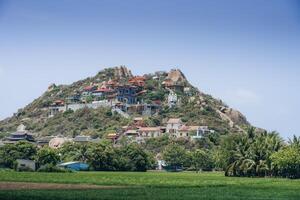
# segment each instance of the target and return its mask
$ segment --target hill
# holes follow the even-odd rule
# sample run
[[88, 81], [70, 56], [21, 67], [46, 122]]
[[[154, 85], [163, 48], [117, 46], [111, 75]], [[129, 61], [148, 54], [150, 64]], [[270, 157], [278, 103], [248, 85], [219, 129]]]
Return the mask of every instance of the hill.
[[55, 135], [74, 136], [82, 134], [102, 137], [103, 135], [113, 132], [119, 132], [123, 126], [130, 126], [134, 125], [134, 117], [143, 117], [143, 126], [147, 127], [152, 126], [164, 126], [168, 119], [173, 118], [181, 118], [182, 122], [188, 125], [207, 126], [216, 133], [221, 135], [230, 133], [243, 132], [246, 128], [250, 126], [246, 119], [240, 112], [230, 108], [220, 100], [215, 99], [211, 96], [200, 91], [195, 87], [191, 85], [180, 69], [174, 69], [169, 72], [156, 72], [140, 76], [136, 76], [127, 68], [123, 66], [104, 69], [94, 76], [75, 82], [70, 85], [59, 85], [51, 84], [44, 94], [25, 107], [19, 110], [12, 116], [0, 122], [0, 137], [3, 137], [16, 130], [18, 124], [26, 124], [27, 130], [41, 136], [46, 135]]

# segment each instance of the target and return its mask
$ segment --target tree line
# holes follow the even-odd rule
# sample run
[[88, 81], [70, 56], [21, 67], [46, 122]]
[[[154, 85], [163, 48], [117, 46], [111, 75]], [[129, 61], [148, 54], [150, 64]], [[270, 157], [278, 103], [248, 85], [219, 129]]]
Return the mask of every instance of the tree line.
[[66, 143], [59, 149], [51, 149], [47, 147], [38, 148], [33, 144], [26, 142], [19, 142], [15, 144], [9, 144], [0, 148], [0, 166], [8, 168], [15, 168], [17, 159], [26, 159], [35, 160], [38, 167], [49, 165], [54, 166], [60, 162], [75, 161], [81, 161], [89, 164], [90, 170], [101, 171], [144, 171], [157, 168], [157, 159], [165, 161], [165, 167], [171, 169], [178, 169], [196, 171], [210, 171], [215, 170], [224, 171], [226, 176], [253, 177], [263, 177], [270, 176], [275, 177], [300, 178], [300, 138], [295, 137], [285, 143], [278, 133], [274, 132], [256, 132], [254, 128], [250, 128], [246, 134], [242, 133], [238, 134], [229, 134], [218, 137], [207, 136], [203, 138], [195, 144], [189, 141], [175, 140], [166, 137], [151, 139], [144, 144], [130, 143], [125, 142], [116, 146], [110, 142], [104, 140], [99, 143], [89, 143], [85, 144], [71, 143]]

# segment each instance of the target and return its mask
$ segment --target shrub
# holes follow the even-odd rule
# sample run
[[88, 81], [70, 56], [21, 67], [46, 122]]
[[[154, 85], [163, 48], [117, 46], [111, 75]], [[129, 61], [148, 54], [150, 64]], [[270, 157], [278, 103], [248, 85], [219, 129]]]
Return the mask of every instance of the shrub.
[[32, 169], [28, 167], [24, 167], [20, 166], [21, 167], [16, 168], [16, 171], [21, 172], [34, 172], [34, 170], [32, 170]]
[[72, 172], [71, 170], [58, 167], [52, 164], [47, 164], [41, 167], [36, 171], [41, 172], [52, 172], [61, 173]]
[[277, 152], [272, 154], [271, 158], [273, 167], [275, 172], [275, 175], [277, 175], [288, 178], [300, 178], [300, 149], [292, 146], [290, 146]]

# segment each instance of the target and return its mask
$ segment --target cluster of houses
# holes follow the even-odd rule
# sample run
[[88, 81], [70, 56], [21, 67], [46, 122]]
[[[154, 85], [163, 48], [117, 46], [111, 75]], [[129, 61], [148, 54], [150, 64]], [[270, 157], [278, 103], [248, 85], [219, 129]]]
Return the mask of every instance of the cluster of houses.
[[176, 138], [194, 139], [198, 139], [202, 138], [205, 134], [210, 133], [215, 131], [211, 130], [206, 126], [188, 126], [183, 123], [180, 118], [171, 118], [167, 121], [166, 126], [146, 127], [140, 126], [142, 123], [142, 118], [135, 118], [135, 121], [136, 125], [130, 126], [126, 126], [122, 127], [123, 129], [124, 136], [132, 139], [139, 143], [144, 142], [145, 139], [159, 137], [165, 135], [169, 137]]
[[[81, 89], [65, 99], [58, 99], [53, 102], [48, 109], [49, 111], [49, 117], [52, 117], [59, 112], [63, 112], [68, 110], [72, 110], [74, 111], [86, 107], [90, 108], [109, 107], [117, 111], [125, 117], [131, 114], [139, 114], [145, 116], [149, 116], [158, 112], [161, 108], [162, 101], [157, 100], [145, 103], [142, 98], [138, 98], [147, 92], [145, 89], [145, 82], [147, 78], [146, 76], [135, 76], [125, 82], [114, 80], [104, 81], [100, 83], [93, 83]], [[167, 100], [168, 107], [175, 107], [179, 102], [176, 92], [183, 92], [188, 95], [190, 92], [190, 88], [185, 86], [180, 70], [172, 70], [162, 83], [162, 86], [169, 91]], [[157, 76], [153, 76], [152, 79], [157, 80], [162, 75], [158, 73]]]
[[[188, 126], [183, 123], [180, 118], [171, 118], [166, 122], [166, 126], [162, 126], [148, 127], [144, 126], [144, 122], [142, 117], [137, 117], [139, 118], [134, 118], [134, 122], [131, 125], [122, 127], [122, 129], [118, 131], [106, 134], [105, 139], [112, 140], [113, 143], [117, 143], [120, 139], [125, 137], [134, 142], [141, 143], [145, 142], [146, 139], [159, 137], [162, 136], [166, 136], [174, 138], [182, 138], [194, 140], [195, 139], [199, 139], [205, 135], [212, 132], [207, 126]], [[19, 141], [27, 141], [35, 143], [39, 146], [48, 146], [55, 149], [60, 148], [64, 143], [69, 142], [80, 143], [82, 144], [92, 142], [97, 143], [102, 139], [98, 138], [93, 138], [89, 136], [83, 135], [79, 135], [73, 138], [61, 136], [53, 136], [35, 137], [35, 135], [31, 133], [26, 130], [24, 125], [21, 124], [18, 128], [16, 132], [12, 133], [1, 142], [4, 144], [8, 144], [15, 143]]]
[[135, 113], [143, 115], [151, 115], [159, 111], [161, 107], [161, 102], [157, 101], [153, 101], [152, 103], [145, 103], [138, 101], [138, 97], [146, 92], [144, 89], [146, 77], [142, 76], [135, 76], [127, 81], [126, 83], [121, 83], [115, 80], [103, 81], [102, 83], [92, 84], [83, 88], [80, 92], [76, 92], [74, 95], [69, 97], [64, 100], [56, 100], [49, 108], [49, 117], [53, 116], [59, 112], [63, 112], [70, 109], [74, 111], [85, 107], [92, 108], [105, 107], [109, 107], [118, 111], [129, 114]]

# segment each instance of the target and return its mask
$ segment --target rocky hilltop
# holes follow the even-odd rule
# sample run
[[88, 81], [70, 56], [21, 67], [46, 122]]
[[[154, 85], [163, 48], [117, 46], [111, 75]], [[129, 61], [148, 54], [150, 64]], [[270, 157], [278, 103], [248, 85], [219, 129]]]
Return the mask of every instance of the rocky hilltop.
[[173, 69], [168, 72], [156, 72], [149, 74], [135, 76], [126, 66], [117, 67], [104, 69], [94, 76], [75, 82], [70, 85], [61, 85], [51, 84], [44, 94], [25, 107], [19, 110], [12, 116], [0, 122], [0, 136], [4, 137], [16, 130], [17, 126], [24, 123], [29, 131], [41, 136], [52, 135], [76, 136], [79, 135], [91, 135], [95, 137], [103, 137], [109, 133], [114, 132], [119, 132], [126, 127], [135, 127], [138, 119], [143, 119], [141, 127], [164, 127], [169, 119], [179, 118], [186, 126], [203, 126], [207, 127], [215, 133], [220, 135], [238, 132], [242, 132], [250, 125], [241, 113], [227, 106], [220, 100], [215, 99], [211, 96], [203, 93], [195, 87], [191, 85], [180, 69]]

